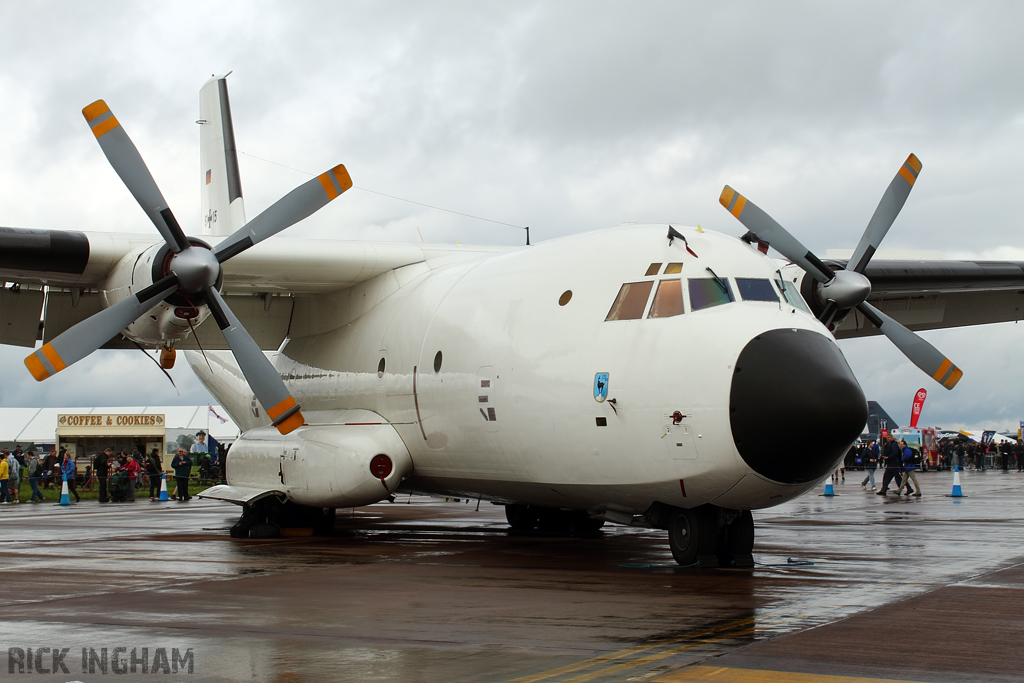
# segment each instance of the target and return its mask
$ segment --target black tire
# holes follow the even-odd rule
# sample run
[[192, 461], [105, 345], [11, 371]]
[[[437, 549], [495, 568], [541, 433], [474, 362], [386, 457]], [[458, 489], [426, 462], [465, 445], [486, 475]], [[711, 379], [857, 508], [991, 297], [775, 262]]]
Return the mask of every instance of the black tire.
[[697, 563], [700, 545], [700, 526], [698, 516], [694, 510], [688, 509], [678, 509], [669, 517], [668, 532], [670, 548], [675, 561], [682, 566], [690, 566]]
[[506, 518], [513, 531], [522, 532], [526, 532], [534, 530], [537, 526], [538, 518], [536, 511], [527, 505], [519, 504], [506, 504], [505, 507]]
[[719, 565], [723, 567], [750, 568], [754, 566], [752, 555], [755, 533], [752, 515], [749, 510], [744, 510], [724, 529], [721, 536], [722, 544], [718, 553]]

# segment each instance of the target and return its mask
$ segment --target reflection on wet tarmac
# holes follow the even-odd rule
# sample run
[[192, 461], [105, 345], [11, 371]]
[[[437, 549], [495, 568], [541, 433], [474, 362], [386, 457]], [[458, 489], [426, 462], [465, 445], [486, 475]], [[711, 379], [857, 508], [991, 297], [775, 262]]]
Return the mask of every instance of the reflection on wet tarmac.
[[[686, 665], [768, 650], [815, 626], [815, 635], [946, 590], [983, 589], [1020, 595], [1019, 574], [993, 573], [1019, 562], [1024, 516], [1024, 475], [963, 474], [967, 500], [942, 497], [952, 478], [944, 473], [922, 474], [923, 499], [874, 497], [853, 483], [836, 486], [839, 497], [826, 499], [813, 494], [756, 515], [755, 570], [703, 570], [675, 568], [662, 531], [613, 527], [590, 539], [509, 534], [501, 507], [411, 498], [339, 514], [335, 537], [231, 540], [225, 530], [237, 517], [237, 507], [210, 501], [114, 506], [6, 506], [1, 510], [0, 571], [4, 597], [0, 635], [9, 648], [68, 648], [69, 674], [33, 676], [39, 680], [103, 680], [82, 676], [81, 648], [193, 649], [196, 680], [213, 681], [603, 681], [658, 677]], [[915, 680], [966, 680], [971, 672], [930, 668], [916, 660]], [[118, 680], [150, 680], [138, 667]], [[841, 648], [872, 648], [879, 643], [844, 643]], [[929, 629], [955, 629], [957, 624], [931, 623]], [[989, 671], [987, 680], [1002, 680], [1000, 671]]]

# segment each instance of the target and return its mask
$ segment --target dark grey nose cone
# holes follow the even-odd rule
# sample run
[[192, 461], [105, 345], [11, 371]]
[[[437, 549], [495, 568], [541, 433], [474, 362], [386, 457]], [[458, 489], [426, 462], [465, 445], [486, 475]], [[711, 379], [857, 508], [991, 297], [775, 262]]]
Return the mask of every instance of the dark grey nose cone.
[[766, 332], [752, 339], [741, 352], [734, 370], [730, 398], [731, 429], [736, 446], [744, 461], [756, 472], [774, 481], [790, 484], [811, 482], [823, 478], [865, 428], [868, 407], [861, 388], [836, 344], [821, 334], [806, 330], [783, 329]]

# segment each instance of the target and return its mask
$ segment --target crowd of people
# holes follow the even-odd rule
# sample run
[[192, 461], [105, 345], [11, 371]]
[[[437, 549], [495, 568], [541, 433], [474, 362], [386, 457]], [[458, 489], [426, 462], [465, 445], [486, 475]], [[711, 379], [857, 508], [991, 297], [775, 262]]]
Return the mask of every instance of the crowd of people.
[[[985, 443], [944, 438], [937, 442], [938, 461], [932, 465], [941, 470], [952, 470], [955, 465], [961, 470], [975, 470], [982, 471], [995, 468], [1009, 471], [1013, 467], [1018, 472], [1024, 472], [1024, 443], [1019, 440], [1015, 441], [1006, 440], [999, 443], [993, 441]], [[869, 454], [880, 450], [879, 446], [874, 440], [867, 443], [854, 444], [843, 463], [844, 469], [866, 469], [870, 459]], [[916, 454], [918, 449], [912, 448]]]
[[[44, 498], [42, 490], [62, 487], [64, 480], [68, 485], [68, 492], [77, 502], [81, 500], [80, 492], [97, 490], [100, 503], [136, 501], [136, 488], [149, 485], [149, 500], [159, 499], [164, 472], [158, 449], [154, 448], [149, 454], [121, 450], [116, 453], [110, 446], [89, 459], [88, 463], [81, 467], [66, 449], [39, 457], [31, 449], [25, 452], [18, 445], [12, 453], [5, 447], [0, 454], [0, 504], [20, 503], [22, 483], [27, 480], [31, 490], [30, 502], [41, 502]], [[221, 470], [222, 455], [216, 447], [211, 448], [205, 441], [205, 432], [200, 432], [189, 452], [179, 447], [171, 463], [175, 481], [169, 496], [183, 502], [191, 499], [188, 488], [193, 475], [193, 467], [198, 466], [197, 479], [200, 484], [210, 484], [222, 481]]]

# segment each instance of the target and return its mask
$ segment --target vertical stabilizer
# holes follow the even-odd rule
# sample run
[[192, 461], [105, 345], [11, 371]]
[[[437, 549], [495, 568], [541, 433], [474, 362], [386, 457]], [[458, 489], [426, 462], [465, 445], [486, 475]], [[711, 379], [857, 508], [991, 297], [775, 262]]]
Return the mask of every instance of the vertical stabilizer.
[[201, 89], [200, 98], [201, 203], [203, 226], [202, 235], [218, 236], [229, 235], [245, 223], [245, 218], [238, 163], [225, 75], [211, 78]]

